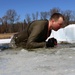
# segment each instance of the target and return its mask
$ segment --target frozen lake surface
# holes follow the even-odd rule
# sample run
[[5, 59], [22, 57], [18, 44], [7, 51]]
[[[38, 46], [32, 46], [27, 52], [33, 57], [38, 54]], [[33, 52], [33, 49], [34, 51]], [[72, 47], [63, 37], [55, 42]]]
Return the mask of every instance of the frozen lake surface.
[[60, 45], [59, 43], [58, 47], [46, 49], [45, 48], [33, 49], [36, 51], [30, 51], [23, 49], [19, 48], [15, 49], [8, 49], [0, 52], [0, 75], [75, 75], [75, 44], [71, 45], [72, 44], [66, 44]]

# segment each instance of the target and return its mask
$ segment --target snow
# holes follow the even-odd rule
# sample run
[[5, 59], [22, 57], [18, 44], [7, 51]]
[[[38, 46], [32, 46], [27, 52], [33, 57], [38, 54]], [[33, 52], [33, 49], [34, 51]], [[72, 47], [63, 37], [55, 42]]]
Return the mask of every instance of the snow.
[[75, 24], [71, 24], [69, 25], [64, 28], [59, 29], [58, 31], [53, 31], [52, 29], [52, 32], [49, 38], [54, 37], [56, 38], [58, 42], [63, 41], [65, 41], [69, 43], [75, 43]]
[[11, 39], [12, 38], [8, 39], [0, 39], [0, 44], [10, 43]]
[[12, 50], [7, 50], [0, 52], [0, 75], [75, 75], [75, 48], [69, 48], [61, 47], [61, 48], [45, 49], [44, 48], [36, 49], [36, 51], [28, 51], [24, 49]]

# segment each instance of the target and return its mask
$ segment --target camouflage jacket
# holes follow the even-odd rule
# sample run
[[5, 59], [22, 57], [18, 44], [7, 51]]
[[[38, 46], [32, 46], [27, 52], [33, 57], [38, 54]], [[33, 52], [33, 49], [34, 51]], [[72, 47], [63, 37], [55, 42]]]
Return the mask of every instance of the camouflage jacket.
[[[15, 35], [15, 39], [16, 45], [21, 46], [23, 46], [30, 49], [33, 48], [40, 48], [45, 47], [46, 43], [45, 40], [47, 39], [48, 27], [48, 20], [38, 20], [31, 22], [25, 29], [25, 30], [21, 32], [19, 32], [19, 33]], [[49, 34], [51, 34], [51, 31], [49, 31]]]

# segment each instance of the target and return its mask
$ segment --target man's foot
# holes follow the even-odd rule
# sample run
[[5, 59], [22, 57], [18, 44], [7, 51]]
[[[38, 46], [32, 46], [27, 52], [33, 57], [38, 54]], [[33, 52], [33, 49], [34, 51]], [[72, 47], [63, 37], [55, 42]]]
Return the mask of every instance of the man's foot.
[[16, 48], [17, 47], [15, 43], [14, 34], [11, 38], [10, 45], [11, 48]]

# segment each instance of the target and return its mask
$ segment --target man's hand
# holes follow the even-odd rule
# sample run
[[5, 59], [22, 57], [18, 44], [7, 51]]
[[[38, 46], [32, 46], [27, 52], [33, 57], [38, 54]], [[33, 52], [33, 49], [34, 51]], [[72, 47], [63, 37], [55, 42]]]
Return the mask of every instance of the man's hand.
[[46, 42], [46, 47], [55, 47], [53, 46], [57, 45], [57, 40], [55, 38], [51, 38], [47, 40], [49, 41]]

